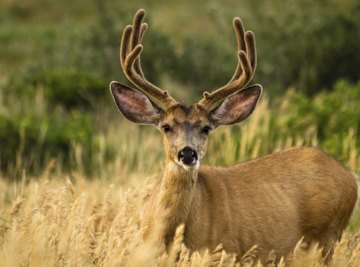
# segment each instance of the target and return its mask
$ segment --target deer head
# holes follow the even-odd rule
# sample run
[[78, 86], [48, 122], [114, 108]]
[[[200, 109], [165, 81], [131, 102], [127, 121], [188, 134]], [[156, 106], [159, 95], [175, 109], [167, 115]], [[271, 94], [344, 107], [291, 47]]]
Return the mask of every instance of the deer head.
[[255, 38], [253, 32], [244, 30], [243, 24], [239, 18], [232, 20], [237, 39], [238, 50], [237, 54], [238, 62], [235, 72], [230, 81], [224, 86], [210, 93], [204, 92], [202, 99], [191, 106], [187, 106], [174, 100], [167, 92], [160, 89], [148, 81], [145, 77], [140, 64], [140, 55], [143, 49], [141, 42], [148, 27], [143, 21], [145, 16], [145, 11], [141, 9], [135, 15], [133, 24], [126, 27], [123, 32], [120, 50], [120, 60], [122, 68], [126, 76], [137, 88], [134, 89], [114, 81], [110, 85], [110, 90], [121, 113], [130, 121], [140, 124], [151, 124], [158, 128], [164, 135], [164, 142], [167, 159], [175, 162], [186, 169], [198, 168], [201, 160], [206, 151], [208, 136], [214, 129], [222, 125], [230, 125], [238, 123], [247, 118], [253, 111], [262, 92], [262, 88], [259, 84], [246, 87], [253, 76], [256, 68], [256, 55]]

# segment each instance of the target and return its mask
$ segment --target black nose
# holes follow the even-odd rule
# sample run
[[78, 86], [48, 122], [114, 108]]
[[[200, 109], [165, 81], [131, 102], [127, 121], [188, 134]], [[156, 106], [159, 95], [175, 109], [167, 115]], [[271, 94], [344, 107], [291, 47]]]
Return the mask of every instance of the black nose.
[[195, 163], [195, 162], [198, 158], [197, 153], [196, 151], [189, 147], [184, 147], [178, 154], [178, 160], [182, 162], [186, 165], [190, 165]]

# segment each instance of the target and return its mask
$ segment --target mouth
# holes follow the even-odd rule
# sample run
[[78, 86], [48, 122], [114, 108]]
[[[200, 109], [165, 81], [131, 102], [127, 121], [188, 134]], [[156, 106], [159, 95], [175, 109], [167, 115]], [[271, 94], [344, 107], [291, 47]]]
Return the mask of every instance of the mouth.
[[184, 168], [184, 169], [188, 171], [192, 170], [196, 170], [199, 169], [200, 163], [201, 162], [197, 159], [195, 159], [190, 162], [178, 161], [176, 161], [178, 165], [179, 165]]

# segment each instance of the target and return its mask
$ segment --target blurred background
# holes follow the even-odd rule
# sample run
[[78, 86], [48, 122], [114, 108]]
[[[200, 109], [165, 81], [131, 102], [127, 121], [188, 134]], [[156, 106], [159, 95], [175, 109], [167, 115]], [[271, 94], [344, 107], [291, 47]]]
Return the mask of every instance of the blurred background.
[[210, 140], [210, 148], [219, 152], [206, 157], [206, 163], [228, 165], [296, 145], [316, 145], [341, 160], [354, 171], [359, 172], [360, 134], [360, 2], [356, 0], [259, 0], [187, 1], [63, 0], [0, 0], [0, 167], [3, 178], [17, 179], [26, 173], [35, 176], [47, 171], [62, 173], [81, 173], [89, 177], [119, 177], [125, 181], [134, 173], [160, 173], [163, 155], [160, 136], [153, 127], [134, 125], [126, 121], [118, 112], [110, 96], [108, 85], [113, 79], [127, 84], [120, 68], [118, 53], [122, 29], [130, 23], [137, 9], [146, 8], [149, 27], [143, 42], [142, 65], [147, 78], [176, 97], [190, 104], [199, 99], [203, 90], [213, 90], [228, 82], [236, 67], [236, 41], [232, 26], [232, 18], [239, 15], [246, 28], [255, 32], [258, 52], [258, 67], [253, 81], [263, 85], [265, 92], [256, 113], [242, 126], [221, 129]]

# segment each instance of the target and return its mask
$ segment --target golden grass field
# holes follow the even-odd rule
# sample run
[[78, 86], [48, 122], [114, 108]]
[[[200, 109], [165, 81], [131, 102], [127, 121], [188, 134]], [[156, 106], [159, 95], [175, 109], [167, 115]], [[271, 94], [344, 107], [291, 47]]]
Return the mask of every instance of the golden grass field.
[[[89, 180], [81, 170], [81, 162], [78, 162], [78, 169], [69, 174], [65, 173], [58, 169], [55, 161], [50, 161], [47, 167], [39, 177], [29, 177], [24, 170], [22, 179], [13, 183], [5, 176], [0, 180], [0, 266], [254, 266], [263, 266], [255, 261], [256, 247], [243, 256], [240, 262], [236, 263], [234, 255], [227, 255], [219, 246], [217, 250], [191, 253], [182, 243], [183, 228], [179, 227], [174, 240], [174, 245], [168, 254], [159, 254], [153, 242], [143, 243], [140, 225], [146, 201], [156, 181], [161, 177], [162, 165], [162, 149], [160, 135], [148, 127], [138, 127], [130, 124], [119, 118], [116, 125], [98, 138], [104, 143], [118, 148], [118, 156], [112, 164], [102, 164], [101, 152], [99, 156], [99, 166], [103, 166], [101, 175]], [[265, 98], [259, 104], [257, 110], [242, 127], [243, 133], [240, 137], [233, 136], [239, 133], [228, 128], [220, 128], [210, 139], [207, 164], [232, 165], [238, 158], [242, 161], [262, 155], [266, 149], [266, 137], [269, 133], [269, 125], [270, 111]], [[360, 266], [360, 249], [359, 212], [355, 212], [350, 226], [337, 246], [330, 266]], [[320, 255], [320, 250], [314, 247], [306, 253], [299, 246], [294, 251], [288, 266], [323, 266]], [[274, 146], [276, 151], [293, 146], [308, 145], [316, 145], [317, 141], [310, 128], [303, 137], [294, 139], [286, 136]], [[349, 161], [344, 163], [354, 171], [359, 170], [360, 162], [359, 154], [352, 145], [354, 132], [350, 129], [348, 138], [344, 142], [344, 148], [349, 154]], [[270, 255], [267, 266], [275, 266]], [[281, 260], [277, 265], [285, 267], [285, 262]], [[235, 147], [240, 139], [240, 147], [235, 151]], [[210, 151], [217, 151], [216, 155]], [[77, 152], [81, 154], [80, 147]]]

